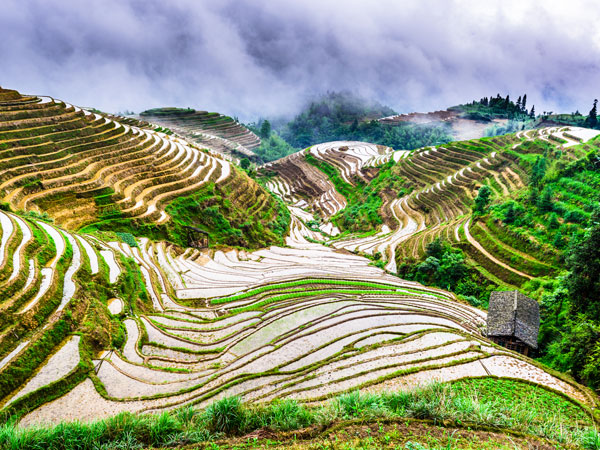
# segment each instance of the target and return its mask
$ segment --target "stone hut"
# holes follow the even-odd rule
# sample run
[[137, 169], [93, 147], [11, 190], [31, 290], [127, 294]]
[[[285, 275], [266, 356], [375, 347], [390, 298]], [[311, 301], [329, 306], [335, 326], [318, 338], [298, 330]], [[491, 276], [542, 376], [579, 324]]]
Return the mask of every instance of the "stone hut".
[[491, 293], [487, 318], [487, 336], [492, 341], [511, 350], [517, 351], [526, 356], [531, 356], [538, 347], [538, 336], [540, 321], [539, 305], [536, 301], [516, 291], [497, 291]]

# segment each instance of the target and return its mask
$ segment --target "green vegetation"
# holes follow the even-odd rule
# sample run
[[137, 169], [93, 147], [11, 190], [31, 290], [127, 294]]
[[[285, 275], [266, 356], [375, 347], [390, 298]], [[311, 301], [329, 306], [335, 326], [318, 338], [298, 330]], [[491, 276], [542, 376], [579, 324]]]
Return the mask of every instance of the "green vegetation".
[[[74, 450], [127, 448], [140, 449], [147, 446], [173, 448], [188, 444], [208, 442], [227, 437], [239, 436], [261, 429], [268, 429], [275, 433], [311, 428], [343, 426], [344, 421], [372, 422], [381, 433], [363, 437], [374, 445], [360, 448], [389, 448], [389, 442], [401, 442], [406, 450], [424, 448], [419, 442], [434, 444], [435, 440], [423, 440], [417, 435], [400, 436], [390, 427], [383, 427], [387, 423], [412, 423], [415, 419], [450, 428], [455, 427], [476, 430], [490, 428], [507, 433], [525, 433], [532, 438], [547, 438], [560, 445], [574, 445], [597, 450], [598, 434], [587, 411], [577, 404], [554, 392], [519, 382], [486, 378], [475, 380], [459, 381], [452, 384], [433, 384], [422, 388], [394, 393], [362, 394], [357, 391], [340, 395], [320, 406], [309, 407], [292, 400], [276, 401], [270, 404], [252, 406], [243, 404], [238, 397], [227, 397], [213, 403], [201, 412], [189, 406], [157, 415], [140, 415], [125, 413], [89, 424], [65, 423], [45, 428], [17, 428], [10, 422], [0, 427], [0, 447], [12, 450], [49, 449]], [[381, 439], [381, 447], [376, 447], [377, 443], [374, 438]], [[211, 448], [221, 448], [215, 444]]]
[[530, 111], [527, 110], [527, 95], [519, 96], [516, 102], [511, 101], [509, 94], [504, 98], [498, 94], [495, 96], [485, 97], [477, 101], [473, 99], [473, 102], [448, 108], [448, 110], [460, 112], [462, 117], [473, 120], [490, 122], [489, 121], [500, 118], [510, 119], [516, 121], [527, 121], [535, 118], [535, 110], [533, 105]]
[[[288, 210], [280, 201], [261, 189], [258, 184], [238, 170], [232, 180], [223, 184], [207, 183], [190, 195], [177, 197], [165, 208], [172, 220], [159, 225], [138, 219], [131, 219], [118, 217], [105, 219], [80, 229], [81, 233], [102, 232], [116, 232], [120, 239], [132, 246], [136, 246], [134, 236], [147, 237], [153, 240], [166, 240], [183, 247], [188, 246], [186, 226], [196, 227], [208, 232], [210, 245], [224, 245], [248, 248], [260, 248], [275, 244], [281, 244], [289, 226], [290, 219]], [[251, 200], [256, 203], [250, 205]]]
[[305, 160], [326, 174], [338, 192], [346, 198], [347, 206], [332, 217], [332, 221], [343, 231], [357, 232], [374, 230], [383, 223], [379, 211], [383, 202], [382, 198], [384, 191], [391, 195], [399, 197], [409, 192], [404, 186], [405, 180], [394, 171], [394, 162], [390, 161], [380, 167], [375, 178], [366, 183], [363, 179], [354, 178], [354, 185], [348, 183], [342, 179], [337, 169], [327, 162], [317, 159], [309, 153], [305, 153]]
[[278, 291], [282, 289], [300, 287], [311, 285], [327, 285], [350, 286], [356, 286], [381, 289], [387, 289], [394, 290], [398, 288], [396, 286], [379, 283], [362, 282], [350, 280], [328, 279], [303, 279], [296, 281], [283, 283], [271, 284], [267, 286], [263, 286], [237, 295], [211, 300], [211, 304], [219, 304], [228, 303], [256, 296], [265, 292], [272, 291]]
[[252, 151], [258, 156], [258, 163], [264, 163], [276, 160], [282, 158], [299, 150], [288, 143], [275, 131], [273, 131], [269, 120], [263, 120], [256, 124], [247, 124], [246, 127], [248, 128], [261, 138], [261, 145]]
[[369, 101], [347, 92], [331, 92], [314, 101], [303, 111], [291, 121], [278, 129], [283, 139], [293, 147], [304, 148], [319, 143], [338, 140], [353, 140], [366, 141], [401, 149], [413, 149], [425, 146], [449, 142], [453, 139], [447, 127], [440, 125], [420, 125], [404, 123], [398, 124], [383, 124], [375, 119], [395, 114], [393, 110], [376, 102]]
[[478, 254], [466, 243], [456, 244], [454, 249], [435, 243], [428, 245], [425, 261], [405, 261], [399, 264], [399, 276], [441, 287], [462, 295], [473, 304], [485, 306], [490, 290], [514, 286], [539, 301], [541, 306], [541, 320], [539, 357], [545, 363], [561, 371], [570, 373], [578, 380], [595, 389], [600, 389], [600, 287], [599, 283], [600, 249], [600, 160], [597, 139], [585, 144], [571, 147], [566, 151], [546, 141], [536, 140], [525, 142], [515, 149], [506, 151], [527, 176], [527, 185], [511, 193], [510, 197], [493, 195], [487, 186], [483, 186], [475, 199], [475, 215], [470, 230], [476, 240], [497, 258], [518, 270], [537, 278], [530, 280], [496, 265], [488, 267], [489, 275], [479, 267], [467, 265], [456, 247], [461, 249], [479, 264]]
[[243, 198], [236, 197], [233, 187], [217, 185], [209, 183], [190, 196], [180, 197], [173, 201], [166, 209], [177, 226], [189, 225], [201, 228], [209, 233], [211, 243], [223, 244], [248, 248], [260, 248], [275, 244], [282, 244], [289, 225], [290, 217], [286, 207], [279, 201], [270, 196], [266, 199], [260, 198], [267, 196], [266, 192], [259, 197], [259, 201], [269, 202], [270, 206], [254, 212], [252, 208], [243, 203]]
[[487, 307], [490, 293], [497, 287], [484, 280], [478, 271], [472, 268], [467, 263], [463, 251], [438, 238], [426, 245], [426, 257], [425, 261], [406, 260], [399, 263], [397, 275], [404, 279], [414, 280], [426, 285], [431, 285], [454, 292], [474, 306], [481, 307]]
[[307, 152], [305, 159], [311, 164], [318, 168], [328, 176], [338, 192], [346, 198], [347, 202], [346, 208], [334, 216], [331, 220], [342, 230], [355, 231], [367, 231], [375, 228], [382, 223], [381, 217], [379, 216], [378, 211], [382, 203], [382, 199], [373, 191], [373, 187], [364, 183], [362, 180], [356, 180], [357, 186], [352, 185], [343, 180], [335, 167], [328, 163], [317, 159]]
[[475, 202], [474, 211], [477, 214], [483, 214], [487, 207], [490, 202], [490, 198], [492, 191], [487, 185], [483, 185], [479, 190], [477, 196], [474, 201]]

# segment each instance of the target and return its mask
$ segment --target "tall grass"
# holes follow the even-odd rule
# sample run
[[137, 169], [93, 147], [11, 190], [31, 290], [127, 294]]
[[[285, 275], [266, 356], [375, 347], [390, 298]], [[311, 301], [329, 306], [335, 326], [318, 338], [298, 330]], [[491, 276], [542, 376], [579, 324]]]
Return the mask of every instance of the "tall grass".
[[277, 401], [264, 405], [246, 406], [239, 397], [226, 397], [215, 402], [202, 411], [187, 406], [157, 415], [144, 415], [125, 413], [106, 419], [84, 424], [75, 422], [46, 427], [18, 428], [12, 421], [0, 426], [0, 450], [73, 450], [140, 449], [150, 447], [174, 447], [206, 441], [217, 438], [242, 434], [266, 427], [276, 431], [287, 431], [315, 425], [327, 425], [339, 420], [356, 419], [369, 420], [395, 417], [429, 419], [437, 423], [448, 421], [458, 425], [462, 424], [500, 427], [544, 437], [566, 444], [574, 444], [590, 450], [600, 450], [600, 435], [590, 419], [583, 423], [581, 418], [574, 419], [568, 411], [560, 412], [560, 408], [550, 408], [542, 402], [505, 399], [479, 391], [470, 385], [461, 386], [436, 383], [416, 389], [391, 393], [373, 394], [356, 391], [340, 395], [319, 406], [309, 407], [290, 399]]

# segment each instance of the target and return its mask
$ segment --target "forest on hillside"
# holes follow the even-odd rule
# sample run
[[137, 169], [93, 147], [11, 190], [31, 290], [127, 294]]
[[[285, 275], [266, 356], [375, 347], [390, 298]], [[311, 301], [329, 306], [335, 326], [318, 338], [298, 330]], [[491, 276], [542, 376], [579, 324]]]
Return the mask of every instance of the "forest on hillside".
[[362, 141], [388, 146], [397, 149], [414, 149], [425, 146], [442, 144], [453, 140], [449, 127], [441, 124], [432, 125], [411, 124], [413, 123], [389, 124], [380, 123], [377, 119], [395, 114], [394, 110], [375, 101], [368, 100], [348, 92], [329, 92], [308, 104], [303, 110], [290, 121], [273, 126], [268, 119], [261, 119], [258, 123], [248, 124], [249, 128], [260, 136], [263, 142], [255, 152], [263, 162], [271, 161], [318, 143], [341, 140]]

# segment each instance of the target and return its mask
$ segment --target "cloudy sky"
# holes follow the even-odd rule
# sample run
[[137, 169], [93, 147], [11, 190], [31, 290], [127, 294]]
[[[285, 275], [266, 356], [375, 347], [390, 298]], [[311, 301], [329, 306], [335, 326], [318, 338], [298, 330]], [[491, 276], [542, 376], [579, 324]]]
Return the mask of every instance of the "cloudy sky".
[[303, 0], [299, 1], [215, 0], [2, 0], [0, 15], [0, 85], [27, 93], [49, 95], [83, 106], [93, 106], [106, 111], [140, 110], [158, 106], [177, 106], [213, 110], [237, 116], [244, 120], [293, 113], [311, 97], [330, 90], [349, 90], [378, 100], [401, 112], [435, 110], [498, 92], [516, 97], [527, 92], [530, 105], [535, 102], [537, 111], [589, 111], [592, 100], [600, 95], [600, 1], [596, 0], [501, 0], [377, 0]]

